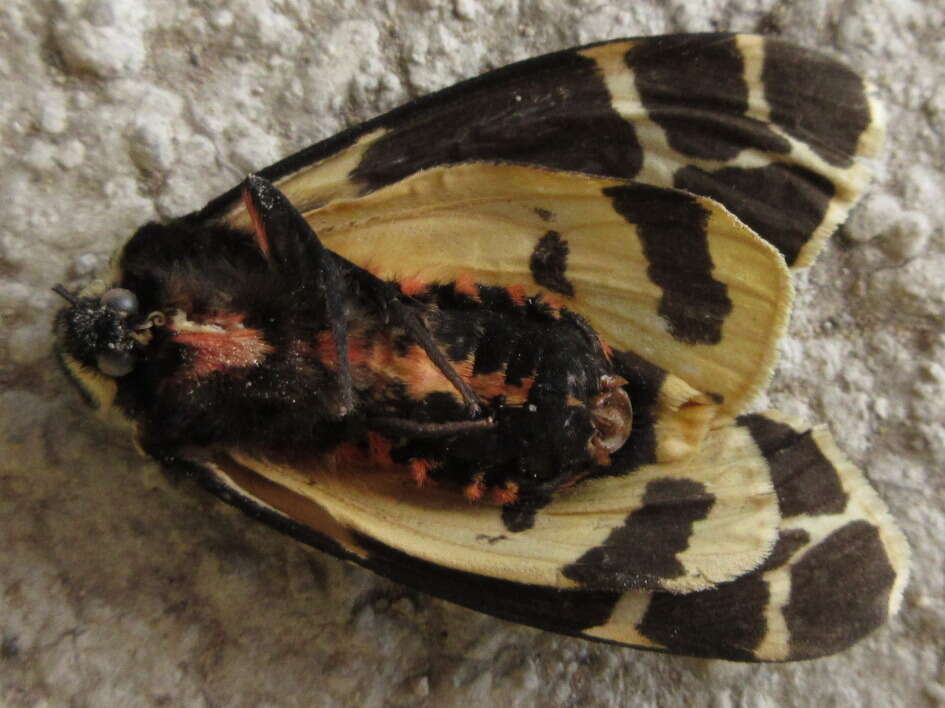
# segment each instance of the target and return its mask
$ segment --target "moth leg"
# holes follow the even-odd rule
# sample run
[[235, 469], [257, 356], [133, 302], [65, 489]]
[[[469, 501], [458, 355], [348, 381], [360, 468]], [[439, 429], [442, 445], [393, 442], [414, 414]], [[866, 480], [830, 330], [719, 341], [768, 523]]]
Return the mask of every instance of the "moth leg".
[[360, 288], [374, 295], [377, 304], [389, 321], [393, 321], [402, 326], [411, 337], [424, 351], [435, 366], [450, 382], [461, 396], [467, 413], [472, 418], [476, 418], [481, 412], [481, 405], [479, 397], [459, 374], [437, 344], [429, 330], [415, 310], [402, 300], [399, 292], [395, 291], [391, 284], [378, 278], [372, 274], [335, 254], [355, 278]]
[[[344, 262], [323, 245], [315, 232], [302, 215], [281, 191], [265, 179], [256, 175], [249, 175], [243, 185], [243, 200], [254, 226], [254, 235], [257, 245], [272, 267], [286, 282], [286, 287], [298, 290], [300, 299], [313, 296], [323, 305], [325, 320], [331, 329], [338, 363], [337, 380], [340, 396], [339, 415], [343, 417], [354, 409], [354, 394], [348, 353], [347, 330], [344, 307], [347, 290], [342, 271]], [[305, 292], [314, 287], [315, 293]]]
[[342, 414], [350, 412], [354, 407], [354, 391], [348, 352], [347, 329], [347, 322], [344, 313], [344, 284], [340, 271], [339, 264], [333, 259], [325, 259], [326, 263], [323, 269], [322, 288], [326, 306], [326, 314], [330, 323], [338, 362], [337, 375], [341, 396]]
[[495, 421], [488, 419], [469, 421], [454, 421], [443, 423], [429, 423], [394, 417], [378, 417], [367, 419], [366, 424], [368, 428], [377, 432], [402, 436], [414, 439], [434, 439], [472, 432], [478, 432], [495, 429], [497, 425]]
[[422, 348], [433, 363], [458, 391], [463, 399], [467, 414], [474, 419], [482, 412], [478, 396], [459, 374], [436, 343], [430, 331], [415, 312], [398, 300], [393, 303], [393, 310], [399, 317], [401, 323], [417, 344]]

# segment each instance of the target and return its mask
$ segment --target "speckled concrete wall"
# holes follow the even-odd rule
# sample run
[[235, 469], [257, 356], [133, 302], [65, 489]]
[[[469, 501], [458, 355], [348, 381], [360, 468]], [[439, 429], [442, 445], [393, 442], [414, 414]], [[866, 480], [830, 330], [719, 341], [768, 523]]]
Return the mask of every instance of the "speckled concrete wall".
[[[945, 705], [945, 543], [945, 324], [945, 6], [936, 0], [680, 1], [375, 0], [346, 4], [323, 0], [129, 2], [121, 0], [6, 0], [0, 7], [0, 318], [0, 704], [7, 706], [250, 706]], [[195, 209], [250, 170], [417, 95], [525, 56], [611, 37], [714, 29], [770, 32], [841, 56], [876, 84], [889, 112], [889, 144], [867, 198], [813, 268], [799, 276], [796, 312], [766, 404], [830, 425], [842, 447], [868, 472], [912, 541], [916, 565], [901, 616], [846, 654], [802, 665], [749, 666], [654, 655], [580, 641], [503, 623], [405, 589], [295, 544], [186, 485], [176, 485], [91, 416], [58, 373], [50, 355], [54, 282], [77, 282], [95, 271], [138, 223]]]

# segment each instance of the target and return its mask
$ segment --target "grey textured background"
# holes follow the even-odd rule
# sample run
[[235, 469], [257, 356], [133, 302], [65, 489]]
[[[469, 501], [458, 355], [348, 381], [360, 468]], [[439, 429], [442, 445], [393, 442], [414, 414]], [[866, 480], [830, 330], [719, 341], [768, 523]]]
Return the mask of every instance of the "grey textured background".
[[[4, 706], [274, 706], [657, 705], [662, 706], [945, 705], [943, 554], [945, 479], [945, 287], [945, 8], [939, 0], [677, 1], [378, 0], [345, 8], [331, 0], [269, 0], [144, 2], [5, 0], [0, 7], [0, 332], [0, 703]], [[833, 52], [876, 83], [888, 109], [891, 133], [872, 188], [844, 231], [832, 240], [818, 264], [798, 278], [799, 298], [776, 378], [764, 404], [830, 424], [842, 447], [867, 470], [912, 541], [916, 564], [901, 617], [843, 655], [800, 665], [750, 666], [663, 656], [594, 644], [503, 623], [399, 587], [283, 538], [186, 485], [176, 485], [88, 414], [52, 364], [50, 319], [58, 303], [48, 286], [85, 280], [140, 222], [193, 210], [251, 170], [413, 97], [519, 58], [594, 40], [623, 36], [718, 29], [765, 31]]]

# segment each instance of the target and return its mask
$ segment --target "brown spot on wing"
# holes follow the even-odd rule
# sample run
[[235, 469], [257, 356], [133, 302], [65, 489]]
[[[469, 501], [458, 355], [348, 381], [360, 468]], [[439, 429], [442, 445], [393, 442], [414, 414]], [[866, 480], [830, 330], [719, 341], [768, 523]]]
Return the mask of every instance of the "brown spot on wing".
[[393, 183], [420, 170], [440, 165], [472, 161], [504, 161], [542, 165], [549, 168], [631, 178], [639, 171], [643, 155], [633, 127], [614, 110], [608, 90], [594, 60], [568, 51], [513, 65], [419, 100], [372, 123], [390, 130], [369, 148], [351, 176], [365, 193]]
[[651, 119], [663, 128], [671, 147], [684, 155], [707, 159], [726, 160], [734, 158], [743, 150], [752, 148], [767, 152], [788, 153], [791, 147], [789, 142], [775, 133], [764, 123], [748, 116], [748, 86], [744, 74], [744, 62], [733, 35], [679, 35], [656, 38], [635, 44], [627, 53], [625, 60], [629, 68], [634, 72], [636, 88]]
[[693, 480], [668, 478], [650, 482], [647, 486], [642, 507], [629, 514], [622, 526], [614, 529], [601, 545], [593, 548], [563, 569], [564, 576], [590, 587], [623, 587], [629, 589], [655, 589], [661, 587], [660, 580], [680, 577], [686, 570], [676, 556], [687, 548], [694, 523], [705, 518], [715, 503], [715, 496], [706, 492], [704, 485]]
[[810, 431], [799, 433], [789, 426], [772, 420], [762, 415], [747, 415], [739, 418], [738, 423], [746, 427], [768, 463], [783, 516], [836, 514], [844, 510], [849, 499], [834, 466], [823, 454]]
[[782, 611], [791, 634], [790, 645], [790, 659], [801, 659], [840, 651], [860, 639], [885, 621], [888, 613], [889, 597], [896, 575], [889, 561], [877, 528], [865, 520], [856, 520], [842, 527], [814, 546], [790, 568], [791, 584], [790, 598]]
[[668, 593], [655, 593], [637, 629], [643, 635], [676, 653], [741, 661], [756, 661], [753, 651], [762, 641], [767, 630], [765, 612], [770, 596], [768, 585], [757, 574], [750, 574], [712, 590], [683, 595], [672, 595]]
[[569, 252], [568, 244], [557, 231], [549, 230], [540, 238], [532, 252], [530, 259], [530, 269], [535, 282], [552, 291], [572, 298], [575, 293], [574, 287], [567, 277], [567, 259]]
[[812, 51], [775, 40], [768, 40], [765, 45], [762, 79], [772, 121], [791, 135], [805, 142], [824, 160], [836, 166], [846, 167], [851, 165], [861, 136], [871, 122], [870, 109], [862, 79], [848, 67]]
[[638, 184], [628, 184], [603, 189], [603, 193], [612, 200], [614, 209], [636, 228], [643, 246], [644, 254], [649, 261], [648, 276], [663, 291], [658, 311], [667, 323], [670, 334], [679, 340], [690, 343], [713, 344], [721, 340], [723, 322], [733, 308], [725, 284], [713, 279], [713, 263], [709, 252], [707, 228], [709, 213], [693, 196], [672, 190]]
[[781, 252], [788, 265], [792, 265], [823, 219], [835, 191], [835, 186], [827, 177], [797, 165], [775, 163], [764, 167], [754, 168], [729, 167], [709, 172], [693, 166], [682, 167], [674, 176], [675, 187], [713, 198], [721, 203], [758, 234]]

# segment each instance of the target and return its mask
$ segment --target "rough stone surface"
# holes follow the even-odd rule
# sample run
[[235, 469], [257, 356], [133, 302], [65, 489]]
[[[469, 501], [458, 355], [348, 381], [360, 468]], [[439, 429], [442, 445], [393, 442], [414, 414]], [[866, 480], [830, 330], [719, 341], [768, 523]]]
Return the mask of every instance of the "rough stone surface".
[[[945, 515], [945, 368], [945, 42], [945, 8], [938, 0], [853, 0], [588, 3], [562, 0], [371, 0], [361, 3], [309, 0], [138, 3], [127, 0], [5, 0], [0, 6], [0, 314], [4, 333], [0, 348], [0, 705], [62, 705], [315, 706], [592, 706], [945, 705]], [[911, 540], [916, 565], [901, 617], [843, 655], [800, 665], [748, 666], [654, 655], [580, 641], [503, 623], [405, 589], [286, 540], [187, 486], [171, 482], [89, 414], [56, 369], [50, 354], [50, 317], [58, 305], [49, 285], [86, 280], [138, 223], [196, 209], [248, 171], [422, 93], [523, 57], [584, 42], [626, 35], [727, 29], [768, 31], [842, 56], [876, 84], [888, 109], [891, 131], [876, 180], [858, 213], [811, 270], [799, 276], [797, 307], [775, 381], [762, 403], [828, 423], [847, 452], [867, 470]]]

